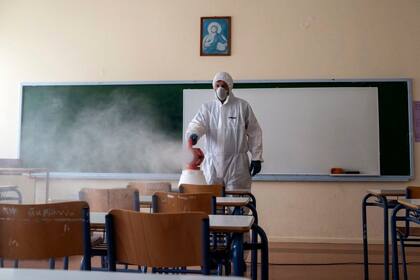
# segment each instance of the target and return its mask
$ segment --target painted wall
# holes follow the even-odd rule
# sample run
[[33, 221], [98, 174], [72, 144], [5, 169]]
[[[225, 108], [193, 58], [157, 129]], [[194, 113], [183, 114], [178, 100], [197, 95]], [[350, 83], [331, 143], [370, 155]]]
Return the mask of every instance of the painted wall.
[[[14, 158], [18, 156], [20, 112], [20, 82], [81, 82], [151, 80], [210, 80], [215, 72], [222, 70], [229, 71], [237, 79], [389, 78], [406, 77], [414, 78], [414, 98], [420, 98], [417, 82], [420, 78], [420, 2], [416, 0], [395, 1], [391, 0], [321, 0], [317, 1], [303, 0], [212, 0], [206, 1], [184, 0], [125, 0], [57, 1], [51, 0], [27, 1], [14, 1], [0, 0], [0, 132], [2, 139], [0, 146], [0, 158]], [[254, 184], [253, 189], [257, 197], [262, 223], [272, 240], [333, 241], [341, 242], [358, 241], [360, 237], [360, 203], [366, 189], [379, 186], [403, 186], [407, 183], [285, 183], [268, 182]], [[232, 16], [232, 57], [199, 57], [199, 28], [200, 16]], [[69, 181], [58, 180], [51, 183], [58, 196], [87, 184], [99, 186], [110, 184], [102, 181]], [[379, 240], [381, 235], [379, 211], [374, 211], [372, 220], [373, 238]], [[416, 151], [415, 160], [420, 161], [420, 155]], [[122, 186], [127, 182], [112, 182]]]

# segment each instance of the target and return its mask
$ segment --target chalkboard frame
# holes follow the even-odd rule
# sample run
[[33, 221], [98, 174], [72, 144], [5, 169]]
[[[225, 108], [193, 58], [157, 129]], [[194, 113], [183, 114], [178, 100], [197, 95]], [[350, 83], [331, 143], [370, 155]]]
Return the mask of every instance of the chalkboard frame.
[[[371, 86], [373, 84], [388, 83], [393, 82], [406, 84], [407, 93], [408, 143], [409, 152], [408, 157], [409, 173], [402, 175], [388, 175], [372, 176], [354, 175], [338, 176], [320, 175], [268, 174], [258, 175], [253, 178], [254, 181], [337, 181], [406, 181], [414, 179], [414, 156], [413, 149], [414, 145], [413, 132], [412, 86], [412, 79], [406, 78], [392, 78], [388, 79], [328, 79], [288, 80], [241, 80], [235, 81], [235, 88], [245, 88], [251, 85], [254, 87], [274, 87], [273, 84], [281, 85], [281, 87], [288, 87], [284, 85], [296, 85], [293, 87], [308, 87], [316, 85], [320, 86], [337, 86], [337, 84], [352, 86], [358, 85]], [[22, 118], [23, 111], [22, 107], [23, 101], [23, 88], [26, 86], [56, 86], [105, 85], [152, 85], [156, 84], [171, 85], [185, 85], [185, 89], [190, 88], [202, 88], [211, 87], [211, 81], [205, 80], [185, 80], [181, 81], [140, 81], [118, 82], [90, 82], [34, 83], [21, 83], [21, 99], [20, 114]], [[179, 179], [179, 174], [156, 174], [134, 173], [91, 173], [69, 172], [51, 172], [51, 178], [83, 179], [142, 180], [171, 180], [175, 181]], [[19, 154], [21, 150], [21, 142], [19, 142]], [[22, 141], [20, 133], [19, 138]]]

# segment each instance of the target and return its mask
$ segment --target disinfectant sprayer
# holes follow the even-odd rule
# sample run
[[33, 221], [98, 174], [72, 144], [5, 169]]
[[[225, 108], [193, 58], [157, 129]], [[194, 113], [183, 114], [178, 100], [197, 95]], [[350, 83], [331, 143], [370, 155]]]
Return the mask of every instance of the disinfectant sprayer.
[[186, 169], [183, 170], [180, 178], [179, 185], [184, 184], [206, 185], [207, 184], [203, 173], [200, 169], [200, 165], [204, 159], [204, 155], [201, 149], [199, 148], [193, 148], [192, 140], [190, 138], [188, 141], [188, 151], [190, 151], [192, 155], [192, 160], [187, 164]]

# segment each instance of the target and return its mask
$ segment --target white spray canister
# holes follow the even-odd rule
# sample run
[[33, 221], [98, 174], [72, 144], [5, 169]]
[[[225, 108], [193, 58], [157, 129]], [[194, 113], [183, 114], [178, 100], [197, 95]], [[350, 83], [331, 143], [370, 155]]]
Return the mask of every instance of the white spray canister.
[[188, 163], [186, 167], [182, 172], [178, 186], [182, 184], [207, 185], [204, 174], [202, 170], [200, 170], [200, 165], [204, 159], [204, 155], [200, 148], [193, 148], [192, 141], [193, 140], [189, 139], [188, 144], [188, 148], [191, 152], [193, 157], [191, 162]]

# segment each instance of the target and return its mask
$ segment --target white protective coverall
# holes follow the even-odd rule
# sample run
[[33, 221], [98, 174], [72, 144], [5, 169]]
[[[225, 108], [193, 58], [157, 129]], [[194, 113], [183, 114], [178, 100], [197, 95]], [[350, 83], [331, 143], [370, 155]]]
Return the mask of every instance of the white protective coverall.
[[245, 100], [235, 97], [232, 92], [233, 85], [233, 81], [228, 73], [223, 72], [216, 74], [212, 85], [215, 89], [215, 83], [221, 80], [227, 82], [229, 89], [229, 95], [223, 104], [217, 97], [212, 101], [202, 105], [198, 112], [190, 123], [186, 132], [187, 140], [192, 134], [196, 134], [199, 138], [206, 135], [206, 141], [204, 149], [205, 157], [202, 168], [208, 184], [223, 184], [228, 190], [233, 189], [251, 189], [251, 178], [249, 170], [249, 165], [248, 150], [251, 154], [251, 160], [263, 161], [262, 156], [262, 132], [250, 105]]

